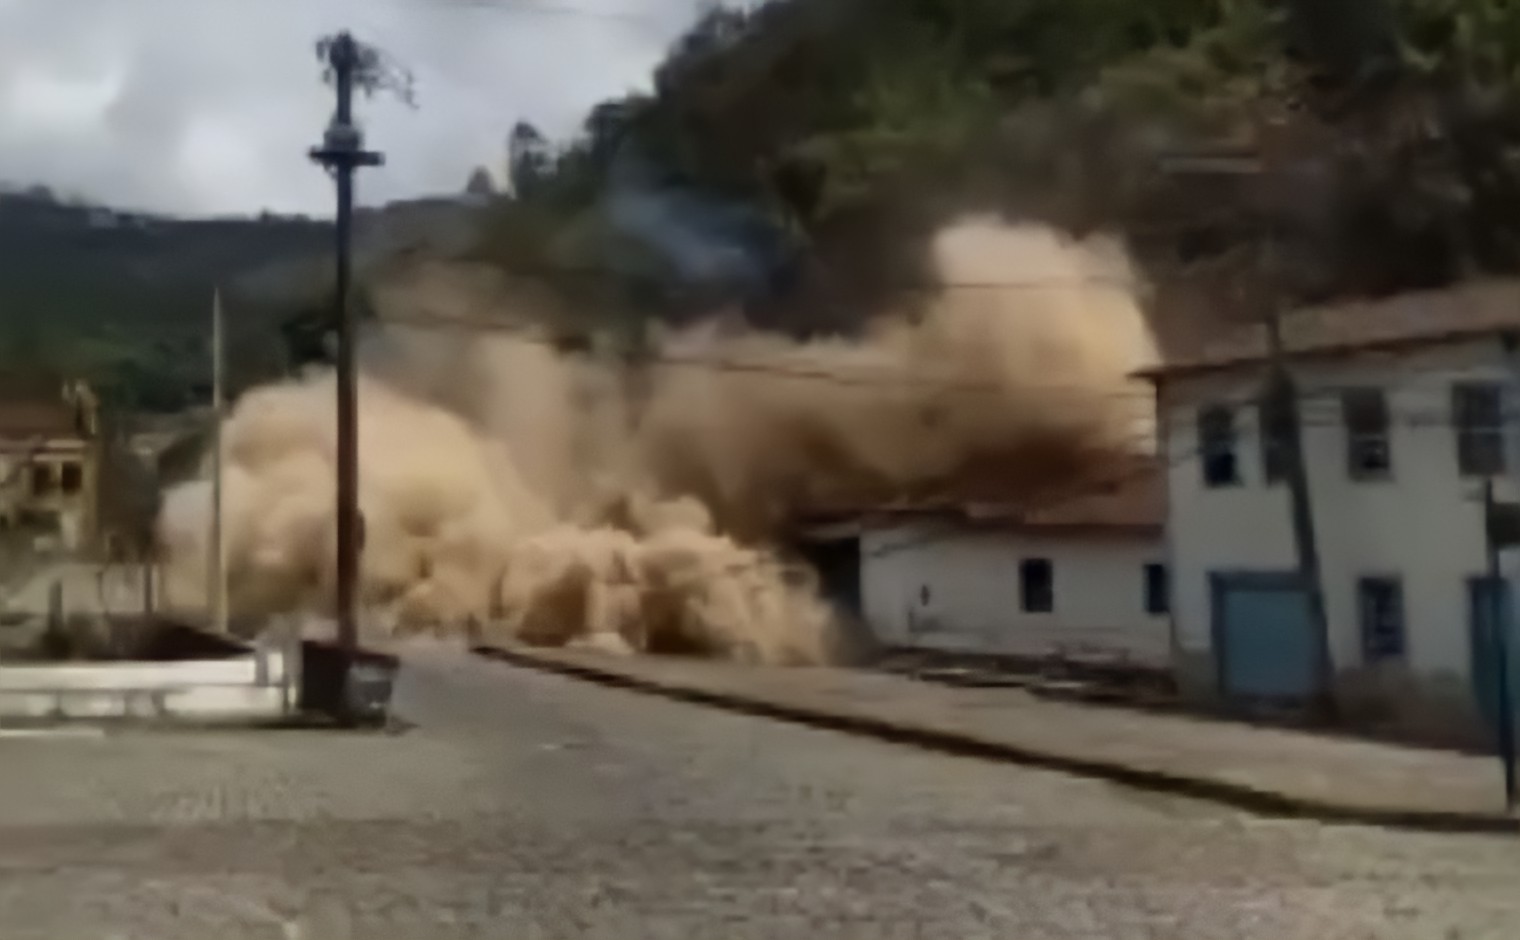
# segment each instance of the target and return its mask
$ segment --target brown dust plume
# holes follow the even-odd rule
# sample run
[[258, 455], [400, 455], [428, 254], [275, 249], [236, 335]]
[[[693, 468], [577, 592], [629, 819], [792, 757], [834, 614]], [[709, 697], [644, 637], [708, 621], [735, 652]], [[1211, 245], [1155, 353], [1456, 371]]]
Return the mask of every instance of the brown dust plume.
[[[428, 325], [388, 325], [367, 340], [360, 391], [360, 502], [366, 529], [360, 588], [367, 627], [399, 632], [483, 629], [539, 644], [583, 643], [618, 650], [689, 652], [770, 663], [826, 662], [838, 647], [836, 624], [809, 571], [783, 549], [789, 528], [813, 514], [926, 498], [1029, 498], [1149, 445], [1149, 404], [1127, 375], [1156, 356], [1124, 253], [1110, 241], [1073, 243], [1050, 231], [971, 218], [943, 230], [932, 247], [941, 284], [903, 292], [901, 309], [880, 311], [860, 337], [802, 341], [737, 327], [723, 319], [650, 337], [643, 356], [560, 351], [520, 313], [513, 330], [439, 329], [462, 313], [458, 291], [416, 292], [384, 316]], [[239, 400], [224, 429], [224, 509], [231, 606], [250, 621], [280, 613], [322, 613], [333, 594], [334, 389], [330, 373], [252, 390]], [[210, 485], [203, 478], [170, 491], [159, 522], [168, 603], [204, 608]]]

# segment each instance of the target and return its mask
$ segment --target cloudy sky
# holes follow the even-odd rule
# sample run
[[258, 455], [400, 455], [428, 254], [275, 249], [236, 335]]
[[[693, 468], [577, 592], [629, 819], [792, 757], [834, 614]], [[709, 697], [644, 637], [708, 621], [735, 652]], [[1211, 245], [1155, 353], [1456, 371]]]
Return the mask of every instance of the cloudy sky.
[[37, 184], [126, 207], [189, 214], [258, 211], [326, 213], [332, 197], [329, 181], [304, 157], [331, 113], [331, 91], [322, 85], [313, 41], [340, 27], [385, 50], [414, 73], [417, 109], [381, 97], [359, 103], [370, 146], [385, 151], [388, 165], [360, 177], [361, 200], [370, 203], [412, 194], [460, 189], [475, 165], [502, 166], [507, 132], [518, 119], [531, 120], [551, 135], [570, 134], [588, 107], [606, 97], [643, 85], [670, 42], [692, 22], [706, 0], [0, 0], [0, 183]]

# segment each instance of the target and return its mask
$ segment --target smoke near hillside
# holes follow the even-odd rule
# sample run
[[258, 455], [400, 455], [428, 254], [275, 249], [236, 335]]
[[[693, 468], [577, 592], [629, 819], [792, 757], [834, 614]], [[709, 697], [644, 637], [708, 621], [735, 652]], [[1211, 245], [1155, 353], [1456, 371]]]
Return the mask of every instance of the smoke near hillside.
[[[787, 527], [810, 513], [955, 492], [1031, 495], [1145, 444], [1148, 408], [1126, 376], [1156, 355], [1123, 252], [1109, 242], [1072, 243], [1049, 231], [970, 218], [941, 232], [932, 249], [941, 283], [905, 293], [901, 309], [880, 311], [860, 337], [802, 342], [744, 328], [721, 316], [691, 328], [652, 336], [641, 356], [562, 352], [531, 327], [498, 332], [391, 326], [369, 339], [360, 391], [360, 502], [366, 525], [360, 592], [371, 622], [391, 631], [458, 630], [471, 623], [539, 644], [589, 643], [638, 650], [683, 651], [776, 663], [824, 661], [836, 650], [833, 620], [807, 569], [787, 560], [783, 547]], [[334, 391], [330, 374], [250, 391], [239, 401], [224, 429], [226, 524], [233, 609], [247, 615], [322, 610], [333, 592]], [[203, 605], [210, 484], [202, 479], [170, 492], [160, 522], [169, 603]], [[429, 298], [428, 316], [447, 320], [459, 298]]]

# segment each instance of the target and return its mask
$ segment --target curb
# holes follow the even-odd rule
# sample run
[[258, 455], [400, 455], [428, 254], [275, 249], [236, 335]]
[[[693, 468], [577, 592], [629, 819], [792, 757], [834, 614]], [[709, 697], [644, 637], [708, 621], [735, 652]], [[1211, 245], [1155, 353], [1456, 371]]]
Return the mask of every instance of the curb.
[[852, 715], [736, 694], [666, 683], [604, 668], [514, 649], [472, 645], [471, 653], [520, 667], [725, 710], [855, 735], [952, 755], [1030, 766], [1119, 784], [1137, 789], [1206, 801], [1268, 817], [1457, 834], [1487, 833], [1520, 834], [1520, 819], [1497, 814], [1376, 808], [1296, 796], [1214, 778], [1186, 776], [1097, 758], [1077, 757], [860, 715]]

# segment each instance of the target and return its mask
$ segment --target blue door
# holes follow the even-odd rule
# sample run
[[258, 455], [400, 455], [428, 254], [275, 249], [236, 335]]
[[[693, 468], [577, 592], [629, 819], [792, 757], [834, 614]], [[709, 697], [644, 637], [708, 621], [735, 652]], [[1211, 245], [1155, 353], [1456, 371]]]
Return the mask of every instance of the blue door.
[[1520, 652], [1516, 648], [1516, 635], [1513, 629], [1512, 601], [1508, 582], [1503, 580], [1496, 582], [1486, 578], [1475, 578], [1468, 581], [1471, 669], [1474, 691], [1482, 716], [1491, 729], [1496, 728], [1500, 705], [1498, 664], [1499, 636], [1493, 619], [1496, 592], [1500, 615], [1499, 624], [1506, 632], [1509, 657], [1508, 681], [1512, 709], [1519, 713], [1516, 703], [1520, 701]]
[[1229, 697], [1256, 700], [1305, 700], [1313, 693], [1315, 683], [1316, 640], [1308, 597], [1295, 575], [1271, 573], [1235, 573], [1213, 575], [1214, 638], [1223, 692]]

